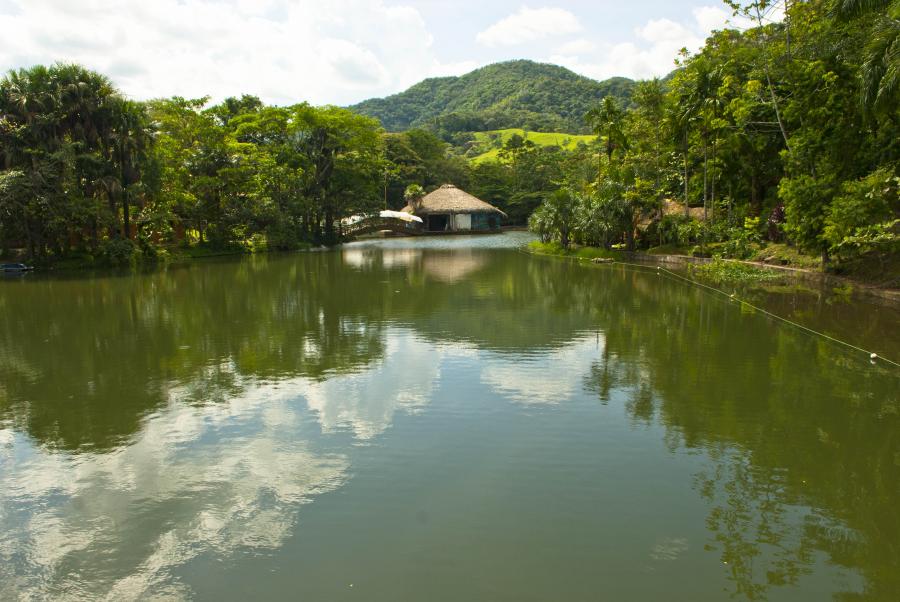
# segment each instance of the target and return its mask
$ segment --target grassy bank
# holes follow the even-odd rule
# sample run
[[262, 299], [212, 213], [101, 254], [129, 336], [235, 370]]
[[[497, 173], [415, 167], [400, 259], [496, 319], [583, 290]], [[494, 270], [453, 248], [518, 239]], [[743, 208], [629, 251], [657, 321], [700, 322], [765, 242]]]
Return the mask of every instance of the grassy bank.
[[587, 246], [571, 245], [568, 249], [564, 249], [560, 243], [554, 242], [543, 243], [538, 241], [533, 241], [526, 246], [528, 251], [534, 254], [541, 255], [566, 257], [588, 261], [599, 258], [619, 260], [624, 259], [624, 255], [623, 251], [608, 250], [600, 248]]
[[[152, 254], [146, 254], [136, 247], [129, 252], [120, 253], [112, 256], [99, 254], [95, 255], [85, 252], [74, 252], [64, 257], [47, 261], [23, 261], [26, 263], [34, 266], [40, 271], [66, 271], [132, 268], [150, 268], [184, 263], [209, 258], [277, 252], [279, 250], [270, 250], [265, 243], [258, 240], [249, 240], [223, 247], [198, 244], [156, 248]], [[313, 245], [302, 243], [293, 251], [302, 251], [310, 249]], [[21, 261], [21, 259], [3, 259], [2, 261]]]
[[[740, 284], [777, 283], [786, 280], [786, 274], [742, 262], [716, 259], [707, 263], [688, 265], [688, 272], [691, 276], [717, 283]], [[572, 245], [566, 250], [557, 242], [544, 243], [535, 241], [528, 244], [529, 252], [539, 255], [566, 257], [587, 261], [591, 261], [599, 258], [625, 262], [634, 261], [633, 255], [623, 251], [602, 249], [595, 247]], [[650, 254], [661, 258], [668, 254], [657, 251]], [[680, 253], [671, 253], [671, 255], [684, 255]]]
[[755, 257], [768, 258], [767, 263], [717, 258], [713, 259], [692, 257], [689, 249], [682, 248], [671, 245], [653, 248], [636, 255], [621, 251], [574, 245], [565, 250], [558, 242], [541, 243], [536, 241], [528, 244], [527, 251], [537, 255], [564, 257], [587, 261], [599, 258], [611, 259], [625, 263], [656, 258], [667, 263], [674, 259], [681, 267], [675, 269], [680, 271], [684, 266], [689, 277], [715, 285], [737, 286], [770, 290], [785, 286], [796, 287], [804, 280], [821, 280], [829, 287], [846, 293], [858, 291], [895, 302], [900, 301], [900, 294], [897, 290], [900, 283], [900, 261], [870, 261], [849, 266], [845, 265], [831, 272], [822, 272], [820, 260], [799, 253], [794, 249], [785, 245], [769, 245], [761, 250]]

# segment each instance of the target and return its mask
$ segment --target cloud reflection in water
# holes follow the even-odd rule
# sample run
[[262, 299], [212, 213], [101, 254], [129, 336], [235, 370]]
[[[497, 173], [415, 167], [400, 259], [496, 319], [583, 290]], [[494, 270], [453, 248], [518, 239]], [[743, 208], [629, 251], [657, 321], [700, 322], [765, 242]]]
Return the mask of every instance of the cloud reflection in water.
[[0, 460], [1, 556], [0, 597], [79, 599], [137, 599], [150, 594], [167, 599], [185, 597], [189, 591], [173, 577], [173, 568], [207, 552], [225, 558], [241, 550], [270, 550], [279, 547], [293, 530], [300, 505], [343, 484], [350, 463], [344, 454], [320, 453], [296, 436], [301, 410], [290, 398], [294, 393], [282, 393], [268, 386], [260, 386], [222, 404], [191, 406], [174, 401], [147, 421], [145, 428], [132, 443], [107, 454], [47, 454], [24, 437], [0, 430], [5, 452]]
[[[339, 488], [348, 478], [351, 455], [347, 452], [319, 451], [313, 443], [316, 433], [351, 432], [355, 441], [367, 441], [389, 430], [398, 412], [418, 413], [429, 403], [440, 381], [442, 366], [449, 360], [467, 362], [480, 376], [480, 383], [516, 403], [558, 403], [573, 393], [603, 343], [594, 334], [525, 362], [463, 343], [431, 343], [404, 329], [389, 330], [383, 358], [361, 370], [320, 380], [297, 377], [266, 384], [243, 379], [227, 361], [196, 381], [170, 390], [168, 404], [147, 419], [142, 430], [129, 444], [109, 452], [51, 453], [10, 429], [0, 431], [0, 560], [0, 597], [90, 599], [187, 598], [192, 592], [177, 578], [178, 568], [204, 554], [226, 560], [240, 553], [273, 551], [294, 533], [300, 508], [318, 495]], [[228, 384], [220, 395], [202, 396], [218, 402], [196, 403], [196, 388], [209, 393], [209, 379]]]

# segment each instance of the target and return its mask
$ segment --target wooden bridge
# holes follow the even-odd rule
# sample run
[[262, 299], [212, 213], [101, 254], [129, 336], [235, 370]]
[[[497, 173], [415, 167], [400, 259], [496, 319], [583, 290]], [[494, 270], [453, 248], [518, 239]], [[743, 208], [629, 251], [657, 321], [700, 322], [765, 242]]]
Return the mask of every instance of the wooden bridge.
[[423, 224], [416, 222], [408, 222], [395, 218], [386, 218], [378, 216], [372, 216], [349, 225], [342, 226], [342, 233], [345, 238], [354, 238], [366, 234], [383, 231], [390, 231], [395, 233], [404, 235], [415, 236], [423, 234]]

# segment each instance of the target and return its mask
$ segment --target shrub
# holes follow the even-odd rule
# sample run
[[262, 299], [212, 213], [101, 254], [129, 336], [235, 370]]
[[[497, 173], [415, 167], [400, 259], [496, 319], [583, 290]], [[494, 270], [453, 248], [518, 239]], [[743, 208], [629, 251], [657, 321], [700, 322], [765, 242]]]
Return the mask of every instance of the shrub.
[[900, 211], [900, 199], [897, 192], [900, 187], [900, 179], [888, 170], [882, 168], [859, 180], [845, 183], [841, 186], [841, 192], [835, 198], [826, 212], [823, 236], [831, 251], [844, 258], [852, 258], [875, 250], [896, 248], [898, 240], [897, 216]]
[[132, 265], [140, 261], [142, 253], [139, 247], [132, 241], [128, 239], [108, 239], [101, 242], [98, 248], [98, 259], [101, 264], [105, 265], [118, 267]]

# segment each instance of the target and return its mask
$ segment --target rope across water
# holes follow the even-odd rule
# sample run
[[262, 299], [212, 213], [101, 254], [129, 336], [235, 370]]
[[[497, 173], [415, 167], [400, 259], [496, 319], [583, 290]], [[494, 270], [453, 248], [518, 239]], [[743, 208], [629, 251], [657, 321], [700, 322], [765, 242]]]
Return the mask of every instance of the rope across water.
[[[777, 320], [807, 332], [864, 354], [873, 362], [880, 361], [900, 369], [900, 363], [881, 356], [869, 350], [864, 349], [850, 343], [803, 325], [736, 297], [734, 293], [729, 294], [725, 291], [701, 282], [691, 279], [660, 266], [656, 266], [655, 270], [658, 274], [662, 274], [704, 289], [717, 293]], [[625, 262], [617, 260], [606, 265], [619, 265], [642, 270], [652, 270], [654, 266]], [[556, 257], [573, 260], [581, 263], [587, 260], [575, 257], [570, 257], [535, 254], [519, 248], [520, 252], [533, 256]]]

